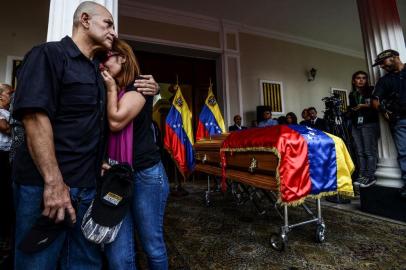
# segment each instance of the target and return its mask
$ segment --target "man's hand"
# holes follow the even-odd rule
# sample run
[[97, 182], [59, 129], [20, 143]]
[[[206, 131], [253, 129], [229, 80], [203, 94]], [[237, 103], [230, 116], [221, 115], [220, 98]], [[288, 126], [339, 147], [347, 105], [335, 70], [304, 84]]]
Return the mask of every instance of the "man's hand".
[[367, 104], [358, 104], [358, 105], [352, 108], [352, 110], [357, 111], [362, 108], [367, 108], [371, 107]]
[[105, 172], [111, 168], [111, 167], [107, 162], [103, 161], [101, 171], [101, 176], [103, 176]]
[[152, 96], [156, 95], [159, 91], [159, 86], [157, 82], [154, 79], [152, 75], [141, 75], [139, 76], [145, 78], [143, 79], [136, 79], [134, 83], [134, 85], [137, 89], [137, 91], [144, 95], [148, 95]]
[[43, 215], [55, 220], [57, 224], [65, 219], [65, 212], [66, 210], [73, 224], [76, 222], [76, 214], [71, 202], [69, 190], [69, 187], [61, 180], [55, 180], [55, 182], [48, 182], [44, 183], [44, 190], [43, 197], [44, 209], [42, 213]]
[[1, 118], [0, 119], [0, 132], [6, 134], [10, 134], [10, 126], [6, 120]]
[[43, 215], [47, 216], [57, 222], [63, 221], [65, 217], [65, 211], [67, 211], [73, 224], [76, 222], [76, 215], [70, 199], [69, 187], [65, 185], [63, 178], [56, 159], [54, 142], [52, 126], [50, 120], [46, 114], [42, 112], [36, 112], [26, 111], [22, 120], [26, 133], [26, 141], [30, 154], [44, 181], [43, 201], [44, 205]]

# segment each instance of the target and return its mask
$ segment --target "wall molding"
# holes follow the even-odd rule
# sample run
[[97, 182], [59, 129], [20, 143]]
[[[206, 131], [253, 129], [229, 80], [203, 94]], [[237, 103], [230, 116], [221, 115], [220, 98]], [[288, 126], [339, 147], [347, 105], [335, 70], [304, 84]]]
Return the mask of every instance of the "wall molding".
[[166, 8], [148, 4], [140, 3], [135, 1], [127, 0], [119, 0], [119, 15], [160, 22], [182, 26], [190, 27], [209, 31], [218, 32], [220, 29], [220, 20], [210, 17], [193, 13], [180, 11], [175, 9]]
[[125, 16], [158, 22], [190, 27], [208, 31], [221, 32], [223, 28], [225, 33], [231, 30], [231, 32], [235, 31], [284, 41], [305, 46], [324, 50], [340, 54], [362, 59], [366, 58], [363, 52], [358, 51], [315, 40], [258, 27], [251, 26], [224, 19], [219, 19], [190, 12], [181, 11], [138, 2], [129, 0], [119, 0], [119, 16]]
[[280, 40], [301, 45], [309, 47], [316, 48], [328, 51], [363, 59], [365, 58], [364, 53], [359, 51], [354, 50], [337, 46], [331, 44], [310, 39], [302, 37], [279, 32], [267, 29], [245, 25], [242, 24], [239, 30], [244, 33]]
[[222, 53], [222, 49], [215, 47], [200, 45], [189, 43], [179, 42], [162, 39], [153, 38], [138, 36], [126, 34], [119, 34], [119, 38], [124, 39], [141, 42], [153, 44], [163, 45], [168, 46], [198, 50], [204, 51], [213, 52], [221, 54]]

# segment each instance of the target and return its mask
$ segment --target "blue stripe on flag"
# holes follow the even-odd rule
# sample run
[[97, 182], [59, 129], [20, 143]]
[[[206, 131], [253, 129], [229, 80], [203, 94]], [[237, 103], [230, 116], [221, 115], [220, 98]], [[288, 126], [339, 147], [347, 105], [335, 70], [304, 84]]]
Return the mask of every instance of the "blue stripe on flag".
[[218, 124], [216, 119], [212, 112], [207, 106], [208, 105], [204, 105], [202, 111], [199, 116], [199, 118], [201, 122], [204, 126], [207, 131], [208, 131], [209, 135], [220, 134], [222, 134], [222, 131]]
[[312, 185], [310, 193], [316, 195], [322, 192], [337, 191], [337, 166], [335, 144], [331, 138], [323, 132], [317, 129], [315, 129], [302, 125], [289, 125], [290, 128], [300, 133], [302, 137], [304, 137], [307, 142], [308, 148], [308, 155], [310, 174]]
[[166, 122], [171, 128], [178, 137], [180, 142], [183, 144], [186, 152], [186, 156], [187, 166], [190, 171], [194, 170], [195, 165], [195, 161], [194, 159], [195, 155], [193, 147], [183, 127], [182, 117], [179, 111], [173, 106], [172, 106], [170, 110], [166, 119]]

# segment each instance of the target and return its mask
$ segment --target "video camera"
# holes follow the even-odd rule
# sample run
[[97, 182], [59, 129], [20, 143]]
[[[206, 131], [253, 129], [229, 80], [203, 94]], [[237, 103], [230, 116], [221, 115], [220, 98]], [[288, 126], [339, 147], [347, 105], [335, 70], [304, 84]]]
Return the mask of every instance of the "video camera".
[[331, 96], [327, 97], [323, 97], [322, 100], [325, 104], [326, 109], [339, 109], [342, 103], [342, 102], [340, 98], [339, 94], [335, 93], [334, 92]]

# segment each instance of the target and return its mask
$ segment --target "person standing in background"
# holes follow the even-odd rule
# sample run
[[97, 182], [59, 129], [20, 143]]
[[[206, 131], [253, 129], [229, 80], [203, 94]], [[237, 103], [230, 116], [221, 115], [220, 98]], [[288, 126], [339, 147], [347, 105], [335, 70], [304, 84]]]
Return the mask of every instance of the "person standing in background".
[[273, 126], [278, 125], [278, 121], [273, 119], [272, 118], [272, 111], [269, 109], [265, 110], [264, 109], [263, 115], [263, 119], [260, 123], [259, 121], [258, 127], [260, 127]]
[[358, 185], [361, 187], [368, 187], [372, 185], [376, 182], [375, 171], [376, 170], [378, 145], [377, 145], [379, 134], [379, 122], [378, 111], [371, 107], [371, 97], [373, 89], [369, 84], [368, 74], [363, 71], [356, 71], [352, 77], [352, 90], [349, 95], [349, 101], [348, 114], [351, 120], [351, 131], [354, 141], [356, 149], [356, 154], [358, 166], [358, 178], [354, 182], [354, 186]]
[[243, 130], [248, 128], [246, 127], [241, 125], [242, 121], [242, 120], [241, 116], [237, 114], [238, 115], [235, 115], [233, 119], [234, 121], [234, 125], [230, 126], [229, 125], [229, 129], [230, 133], [232, 131]]
[[321, 118], [318, 118], [317, 113], [317, 111], [315, 107], [309, 107], [308, 110], [309, 117], [310, 119], [305, 121], [305, 125], [309, 127], [318, 129], [322, 131], [327, 131], [327, 125], [325, 120]]
[[10, 103], [10, 96], [14, 89], [9, 85], [0, 83], [0, 203], [3, 209], [0, 231], [0, 239], [1, 247], [0, 254], [2, 261], [11, 255], [11, 247], [14, 223], [14, 211], [12, 193], [11, 168], [9, 162], [9, 156], [11, 144], [10, 127], [10, 113], [9, 109]]
[[299, 122], [301, 123], [298, 124], [302, 125], [306, 125], [306, 121], [310, 120], [309, 114], [308, 113], [308, 109], [306, 108], [302, 110], [301, 116], [303, 120]]
[[297, 117], [295, 113], [291, 112], [290, 112], [286, 114], [286, 120], [287, 124], [298, 124], [297, 121]]
[[382, 52], [376, 57], [375, 62], [373, 66], [378, 66], [387, 72], [384, 76], [379, 79], [374, 89], [372, 103], [374, 108], [381, 110], [386, 118], [390, 121], [391, 130], [397, 150], [398, 156], [398, 160], [402, 177], [404, 184], [400, 191], [401, 197], [406, 198], [406, 65], [400, 60], [398, 51], [389, 49]]

